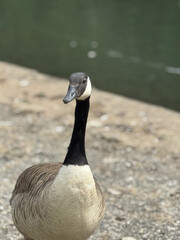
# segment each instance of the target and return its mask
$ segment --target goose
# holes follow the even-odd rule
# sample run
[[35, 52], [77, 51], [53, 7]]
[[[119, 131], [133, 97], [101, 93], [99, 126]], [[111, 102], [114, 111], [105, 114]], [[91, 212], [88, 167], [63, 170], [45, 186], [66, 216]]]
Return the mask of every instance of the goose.
[[86, 157], [85, 146], [85, 139], [86, 125], [88, 116], [90, 99], [92, 88], [90, 79], [88, 75], [82, 72], [72, 73], [69, 79], [69, 85], [67, 93], [62, 101], [66, 104], [76, 99], [75, 117], [74, 126], [70, 143], [63, 163], [48, 163], [33, 165], [22, 172], [17, 181], [10, 200], [12, 216], [13, 221], [17, 229], [23, 236], [25, 240], [84, 240], [89, 238], [97, 228], [103, 218], [105, 210], [105, 204], [102, 191], [97, 181], [93, 176]]

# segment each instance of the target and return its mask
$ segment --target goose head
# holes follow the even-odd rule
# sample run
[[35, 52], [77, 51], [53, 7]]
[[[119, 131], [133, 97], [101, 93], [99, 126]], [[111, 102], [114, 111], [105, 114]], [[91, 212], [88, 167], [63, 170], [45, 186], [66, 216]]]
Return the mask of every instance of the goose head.
[[89, 97], [90, 97], [92, 89], [91, 83], [90, 79], [88, 75], [82, 72], [72, 73], [69, 79], [70, 82], [67, 93], [63, 100], [64, 103], [66, 104], [72, 101], [73, 99], [84, 100]]

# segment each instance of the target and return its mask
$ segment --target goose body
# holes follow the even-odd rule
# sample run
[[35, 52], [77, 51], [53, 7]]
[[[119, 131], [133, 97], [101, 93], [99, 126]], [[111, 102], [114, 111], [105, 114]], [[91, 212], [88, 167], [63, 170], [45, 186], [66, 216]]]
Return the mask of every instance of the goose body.
[[104, 204], [103, 195], [99, 185], [94, 178], [86, 158], [84, 142], [86, 126], [89, 108], [89, 100], [91, 92], [91, 86], [89, 77], [83, 73], [75, 73], [70, 76], [70, 84], [67, 95], [64, 99], [64, 104], [76, 99], [75, 122], [71, 140], [66, 157], [63, 163], [48, 163], [35, 165], [25, 170], [18, 178], [11, 200], [12, 217], [15, 225], [19, 232], [23, 235], [25, 240], [85, 240], [95, 231], [103, 217], [104, 211]]

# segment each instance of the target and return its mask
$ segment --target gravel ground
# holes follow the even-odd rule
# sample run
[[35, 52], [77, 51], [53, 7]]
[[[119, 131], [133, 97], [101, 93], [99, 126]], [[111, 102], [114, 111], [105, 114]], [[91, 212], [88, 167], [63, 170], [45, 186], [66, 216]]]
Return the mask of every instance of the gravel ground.
[[[102, 186], [106, 200], [106, 212], [105, 217], [100, 227], [90, 239], [95, 240], [171, 240], [180, 239], [180, 124], [179, 118], [180, 114], [169, 110], [131, 100], [94, 89], [91, 101], [91, 110], [88, 123], [86, 140], [87, 154], [92, 171]], [[1, 62], [0, 67], [0, 161], [1, 165], [0, 172], [0, 240], [17, 240], [22, 238], [13, 225], [10, 212], [9, 200], [17, 177], [25, 168], [37, 163], [63, 161], [70, 138], [73, 124], [73, 118], [74, 104], [64, 105], [61, 100], [67, 89], [67, 81], [62, 80], [41, 74], [33, 70], [24, 68]]]

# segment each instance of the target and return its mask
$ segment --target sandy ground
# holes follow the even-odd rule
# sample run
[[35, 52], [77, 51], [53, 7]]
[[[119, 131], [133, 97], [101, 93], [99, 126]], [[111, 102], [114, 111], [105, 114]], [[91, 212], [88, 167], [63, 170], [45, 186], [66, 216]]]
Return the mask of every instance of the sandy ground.
[[[152, 240], [173, 240], [180, 239], [180, 114], [160, 107], [150, 105], [94, 89], [91, 99], [91, 109], [87, 129], [86, 143], [88, 160], [94, 174], [102, 186], [106, 200], [106, 215], [100, 227], [90, 239], [95, 240]], [[36, 71], [1, 62], [0, 63], [0, 177], [0, 240], [17, 240], [22, 238], [13, 225], [11, 218], [9, 200], [18, 175], [27, 167], [37, 163], [63, 161], [69, 142], [72, 130], [73, 120], [74, 103], [64, 105], [62, 99], [67, 90], [68, 81], [41, 74]]]

